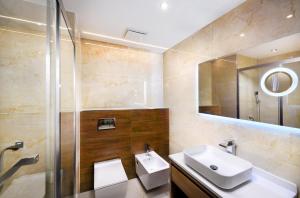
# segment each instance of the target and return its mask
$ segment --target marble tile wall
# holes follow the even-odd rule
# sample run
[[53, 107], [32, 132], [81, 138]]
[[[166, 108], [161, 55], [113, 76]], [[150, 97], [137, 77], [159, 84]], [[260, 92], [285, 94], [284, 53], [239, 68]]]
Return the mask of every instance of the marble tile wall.
[[45, 87], [45, 68], [46, 38], [44, 33], [32, 34], [29, 31], [13, 30], [11, 28], [0, 26], [0, 88], [1, 92], [0, 97], [0, 150], [6, 147], [14, 144], [16, 140], [20, 140], [24, 141], [24, 148], [17, 151], [6, 151], [4, 157], [4, 171], [8, 169], [21, 158], [26, 157], [30, 157], [37, 153], [41, 155], [39, 161], [36, 165], [22, 167], [10, 180], [25, 174], [35, 173], [44, 171], [46, 159], [45, 157], [46, 141], [46, 102], [45, 98], [46, 94]]
[[236, 66], [235, 62], [236, 60], [236, 56], [231, 56], [224, 58], [210, 61], [199, 65], [199, 78], [198, 76], [199, 82], [199, 106], [209, 106], [213, 105], [219, 107], [222, 114], [227, 117], [236, 117], [236, 94], [232, 94], [236, 92]]
[[220, 106], [222, 114], [223, 115], [227, 117], [236, 117], [236, 95], [237, 91], [236, 80], [236, 71], [235, 56], [231, 56], [233, 57], [227, 57], [223, 59], [219, 59], [212, 62], [213, 68], [212, 66], [213, 80], [213, 98], [214, 104]]
[[118, 108], [128, 108], [159, 107], [163, 107], [163, 92], [162, 71], [163, 59], [162, 54], [160, 54], [113, 44], [89, 40], [82, 39], [81, 44], [82, 57], [81, 74], [81, 109]]
[[211, 62], [207, 62], [202, 64], [201, 65], [200, 63], [198, 72], [199, 72], [199, 95], [199, 106], [212, 106], [213, 104], [213, 98], [212, 79], [212, 64]]
[[[199, 63], [218, 57], [237, 53], [239, 50], [249, 48], [273, 40], [300, 32], [300, 1], [296, 0], [289, 1], [283, 0], [248, 0], [243, 4], [194, 34], [169, 50], [164, 53], [164, 100], [165, 104], [170, 110], [170, 153], [180, 152], [185, 148], [201, 144], [209, 144], [216, 145], [226, 139], [232, 137], [236, 139], [238, 146], [238, 150], [237, 155], [250, 161], [255, 165], [291, 181], [300, 186], [300, 130], [293, 128], [277, 127], [266, 124], [260, 124], [200, 114], [197, 114], [197, 67]], [[286, 17], [291, 11], [292, 7], [295, 12], [295, 17], [287, 21]], [[243, 37], [238, 36], [242, 33], [246, 35]]]

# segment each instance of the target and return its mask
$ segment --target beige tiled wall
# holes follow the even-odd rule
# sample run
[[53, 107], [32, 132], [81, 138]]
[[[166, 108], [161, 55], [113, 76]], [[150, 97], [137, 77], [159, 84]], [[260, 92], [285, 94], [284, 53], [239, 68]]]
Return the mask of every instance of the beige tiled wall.
[[227, 117], [236, 117], [236, 99], [237, 95], [233, 93], [237, 93], [236, 78], [236, 66], [235, 62], [236, 56], [231, 56], [233, 57], [228, 57], [221, 59], [216, 60], [212, 62], [213, 68], [212, 66], [213, 78], [213, 98], [214, 104], [217, 104], [221, 109], [222, 115], [226, 116]]
[[[262, 43], [277, 39], [285, 36], [294, 34], [300, 31], [300, 0], [293, 0], [295, 12], [295, 17], [288, 20], [285, 18], [291, 10], [291, 1], [281, 0], [248, 0], [243, 4], [175, 46], [164, 54], [164, 96], [165, 105], [170, 108], [170, 149], [171, 153], [182, 151], [182, 149], [201, 144], [209, 144], [216, 145], [225, 139], [232, 137], [236, 139], [238, 146], [238, 155], [252, 162], [253, 164], [296, 183], [300, 186], [300, 130], [296, 129], [280, 127], [276, 127], [269, 125], [260, 125], [243, 121], [239, 121], [204, 115], [197, 115], [197, 86], [196, 69], [199, 63], [218, 57], [236, 53], [240, 50], [256, 46]], [[244, 33], [246, 37], [239, 37], [240, 33]]]
[[221, 114], [227, 117], [236, 117], [236, 94], [232, 94], [236, 92], [236, 66], [235, 62], [236, 60], [236, 56], [231, 56], [225, 58], [214, 60], [200, 64], [199, 65], [199, 77], [198, 75], [199, 83], [199, 106], [210, 106], [214, 105], [220, 107]]
[[82, 57], [81, 76], [81, 109], [102, 108], [125, 108], [160, 107], [163, 105], [162, 92], [163, 88], [162, 79], [163, 57], [162, 54], [160, 54], [113, 44], [89, 40], [82, 39], [81, 44]]
[[38, 163], [34, 165], [22, 167], [11, 179], [19, 177], [20, 175], [36, 173], [44, 171], [46, 159], [45, 160], [46, 138], [46, 113], [45, 68], [46, 38], [44, 33], [32, 34], [28, 31], [16, 30], [2, 26], [0, 29], [0, 88], [1, 92], [0, 97], [0, 151], [6, 147], [14, 144], [16, 140], [20, 140], [24, 141], [24, 148], [17, 151], [6, 151], [4, 157], [4, 171], [7, 170], [20, 159], [26, 157], [30, 157], [37, 153], [41, 155]]
[[206, 62], [204, 63], [199, 65], [199, 71], [198, 69], [199, 75], [199, 91], [199, 106], [209, 106], [213, 105], [213, 97], [212, 78], [212, 66], [211, 62]]

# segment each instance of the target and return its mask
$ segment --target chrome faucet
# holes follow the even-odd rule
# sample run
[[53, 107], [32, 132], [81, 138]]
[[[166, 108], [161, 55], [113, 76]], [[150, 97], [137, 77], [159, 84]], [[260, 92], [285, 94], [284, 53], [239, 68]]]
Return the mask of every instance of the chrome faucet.
[[147, 156], [150, 156], [150, 152], [149, 154], [150, 150], [151, 152], [150, 145], [146, 143], [145, 145], [144, 143], [144, 150]]
[[21, 159], [16, 163], [8, 170], [2, 175], [0, 177], [0, 189], [1, 189], [5, 181], [6, 180], [11, 177], [14, 173], [18, 171], [19, 168], [23, 166], [28, 165], [36, 164], [39, 160], [39, 154], [35, 154], [34, 156], [26, 158], [23, 158]]
[[218, 145], [220, 146], [224, 148], [225, 148], [226, 152], [231, 154], [236, 155], [236, 150], [237, 146], [234, 140], [232, 139], [227, 139], [229, 140], [225, 140], [225, 142]]
[[9, 150], [16, 151], [20, 149], [21, 147], [22, 149], [24, 145], [23, 141], [16, 141], [14, 145], [9, 146], [2, 150], [0, 154], [0, 172], [2, 172], [3, 168], [3, 160], [5, 151]]
[[[0, 176], [0, 192], [2, 191], [4, 183], [7, 179], [11, 177], [14, 173], [18, 171], [18, 170], [21, 166], [34, 164], [38, 162], [39, 160], [39, 155], [37, 154], [33, 156], [28, 158], [24, 158], [20, 159], [17, 163], [16, 162], [13, 166]], [[22, 141], [16, 141], [14, 145], [9, 146], [3, 149], [0, 153], [0, 170], [1, 174], [3, 170], [3, 158], [5, 151], [9, 150], [16, 151], [24, 147], [24, 142]]]

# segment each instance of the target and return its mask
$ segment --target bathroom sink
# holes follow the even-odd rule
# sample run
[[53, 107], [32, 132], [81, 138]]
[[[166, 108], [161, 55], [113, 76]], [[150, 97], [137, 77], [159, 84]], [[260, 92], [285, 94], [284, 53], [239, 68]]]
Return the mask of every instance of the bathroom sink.
[[249, 162], [240, 158], [220, 150], [212, 146], [206, 145], [202, 145], [196, 148], [184, 150], [184, 159], [186, 164], [217, 186], [223, 189], [231, 189], [251, 179], [252, 169], [253, 165]]

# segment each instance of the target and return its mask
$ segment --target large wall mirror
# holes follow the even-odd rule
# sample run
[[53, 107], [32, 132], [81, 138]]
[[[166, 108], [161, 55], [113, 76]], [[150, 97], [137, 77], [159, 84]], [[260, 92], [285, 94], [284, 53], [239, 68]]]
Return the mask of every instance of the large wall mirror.
[[300, 128], [300, 87], [299, 83], [300, 73], [300, 33], [289, 36], [248, 49], [240, 51], [238, 53], [205, 62], [199, 64], [198, 69], [199, 80], [198, 85], [199, 92], [198, 107], [198, 112], [203, 113], [247, 120], [274, 124]]

